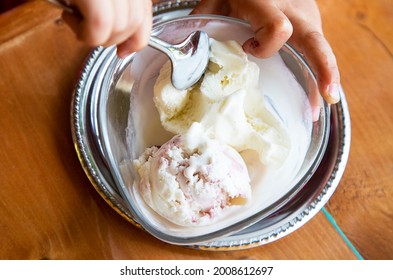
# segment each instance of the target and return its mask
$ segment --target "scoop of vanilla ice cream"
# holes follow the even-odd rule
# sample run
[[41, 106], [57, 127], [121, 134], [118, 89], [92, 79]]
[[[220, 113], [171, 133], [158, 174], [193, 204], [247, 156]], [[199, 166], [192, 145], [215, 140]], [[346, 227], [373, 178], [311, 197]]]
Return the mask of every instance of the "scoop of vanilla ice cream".
[[189, 90], [179, 90], [174, 87], [171, 82], [171, 64], [169, 60], [161, 69], [158, 77], [155, 84], [155, 90], [154, 101], [157, 108], [159, 108], [160, 113], [160, 117], [164, 124], [170, 121], [172, 118], [177, 117], [185, 110], [186, 106], [192, 103], [190, 99], [191, 91]]
[[207, 99], [202, 95], [200, 93], [198, 84], [189, 89], [183, 90], [178, 90], [172, 85], [171, 78], [171, 64], [169, 60], [161, 69], [154, 87], [154, 95], [153, 100], [160, 116], [161, 123], [166, 130], [175, 134], [182, 134], [186, 132], [193, 122], [197, 122], [202, 118], [209, 105]]
[[211, 101], [219, 101], [237, 91], [246, 88], [256, 88], [258, 85], [259, 70], [258, 66], [254, 63], [249, 62], [246, 54], [240, 45], [235, 41], [230, 41], [222, 42], [212, 39], [211, 48], [211, 55], [208, 68], [202, 80], [199, 88], [202, 94]]
[[175, 134], [184, 134], [194, 122], [200, 123], [209, 137], [217, 139], [233, 147], [239, 152], [250, 149], [257, 152], [261, 162], [267, 165], [279, 165], [284, 161], [290, 150], [290, 139], [283, 124], [265, 108], [263, 93], [259, 86], [259, 67], [253, 62], [249, 60], [239, 43], [232, 41], [220, 42], [211, 38], [211, 55], [209, 65], [202, 79], [192, 88], [181, 91], [174, 88], [170, 79], [170, 63], [164, 65], [157, 80], [154, 90], [154, 101], [159, 113], [161, 122], [165, 129]]
[[204, 225], [211, 224], [220, 213], [229, 207], [249, 202], [251, 198], [251, 187], [247, 167], [238, 152], [229, 146], [203, 136], [203, 127], [195, 122], [186, 134], [175, 136], [159, 148], [155, 147], [149, 148], [134, 162], [134, 166], [140, 177], [139, 188], [144, 200], [153, 210], [170, 221], [180, 226]]

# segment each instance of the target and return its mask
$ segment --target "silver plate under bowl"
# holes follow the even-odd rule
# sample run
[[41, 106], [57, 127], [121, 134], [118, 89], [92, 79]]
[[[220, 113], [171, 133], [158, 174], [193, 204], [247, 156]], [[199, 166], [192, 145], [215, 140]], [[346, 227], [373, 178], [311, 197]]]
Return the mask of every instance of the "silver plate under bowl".
[[[250, 248], [266, 244], [279, 239], [298, 229], [318, 213], [331, 197], [338, 185], [341, 179], [348, 160], [351, 137], [350, 116], [344, 93], [340, 87], [341, 100], [338, 104], [331, 106], [331, 121], [329, 142], [325, 154], [315, 173], [303, 188], [286, 202], [284, 206], [267, 217], [247, 228], [227, 237], [206, 243], [190, 246], [197, 249], [210, 250], [236, 250]], [[85, 63], [73, 96], [71, 115], [71, 124], [74, 143], [82, 166], [89, 179], [97, 191], [112, 208], [128, 221], [137, 227], [142, 228], [134, 219], [127, 207], [126, 201], [119, 191], [108, 167], [105, 153], [97, 127], [96, 111], [97, 105], [97, 91], [87, 89], [94, 79], [99, 78], [99, 66], [107, 61], [114, 52], [107, 48], [98, 47], [90, 54]], [[188, 14], [198, 1], [167, 1], [154, 5], [154, 23]]]

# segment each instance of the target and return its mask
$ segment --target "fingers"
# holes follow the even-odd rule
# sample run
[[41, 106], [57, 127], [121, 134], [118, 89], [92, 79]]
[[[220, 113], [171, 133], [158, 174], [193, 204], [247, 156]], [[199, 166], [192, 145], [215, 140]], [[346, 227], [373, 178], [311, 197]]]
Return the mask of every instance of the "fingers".
[[290, 37], [292, 33], [292, 26], [289, 20], [286, 16], [276, 4], [274, 0], [258, 1], [240, 1], [218, 0], [202, 0], [195, 8], [192, 13], [195, 14], [208, 14], [208, 13], [224, 15], [240, 18], [249, 22], [255, 34], [255, 36], [246, 41], [243, 45], [245, 51], [255, 56], [265, 58], [270, 56], [277, 52]]
[[249, 22], [255, 34], [253, 38], [248, 39], [243, 45], [243, 49], [247, 52], [257, 57], [265, 58], [271, 56], [275, 53], [289, 40], [294, 47], [303, 54], [313, 70], [317, 78], [319, 90], [324, 99], [331, 104], [338, 102], [340, 98], [339, 91], [340, 77], [335, 56], [330, 46], [322, 33], [321, 19], [317, 5], [314, 0], [273, 0], [255, 1], [225, 0], [202, 0], [196, 7], [193, 13], [210, 13], [226, 15], [243, 19]]
[[314, 72], [317, 78], [320, 93], [327, 102], [331, 104], [337, 103], [340, 99], [339, 91], [340, 77], [336, 59], [330, 46], [324, 36], [320, 33], [316, 31], [305, 33], [302, 40], [301, 48], [304, 55]]
[[340, 76], [336, 58], [331, 47], [322, 32], [322, 27], [318, 9], [315, 2], [311, 1], [308, 5], [308, 13], [301, 13], [295, 9], [288, 12], [289, 16], [294, 27], [294, 33], [290, 40], [290, 42], [297, 50], [303, 54], [316, 76], [318, 83], [319, 91], [327, 103], [332, 104], [337, 103], [340, 99], [339, 87], [340, 83]]
[[123, 56], [139, 50], [146, 46], [150, 35], [152, 24], [152, 2], [149, 0], [118, 0], [114, 1], [102, 0], [71, 0], [71, 5], [77, 7], [79, 14], [63, 12], [63, 19], [77, 35], [78, 39], [92, 46], [99, 46], [97, 45], [108, 46], [118, 44], [118, 54]]
[[[75, 4], [81, 16], [77, 25], [78, 29], [76, 33], [79, 40], [83, 41], [92, 46], [102, 45], [106, 43], [110, 38], [115, 19], [114, 10], [113, 6], [111, 1], [101, 0], [84, 0], [80, 1], [75, 1]], [[77, 14], [73, 14], [74, 24], [76, 20]]]
[[292, 25], [287, 17], [277, 6], [273, 5], [272, 1], [263, 2], [253, 9], [249, 9], [249, 14], [240, 14], [240, 16], [248, 21], [255, 34], [254, 37], [246, 41], [243, 45], [243, 49], [247, 52], [257, 57], [265, 58], [271, 56], [278, 51], [291, 36], [293, 31]]
[[135, 28], [138, 28], [138, 32], [135, 32], [133, 36], [130, 36], [125, 40], [117, 46], [117, 53], [119, 57], [124, 57], [131, 53], [135, 51], [139, 51], [148, 44], [148, 41], [150, 37], [152, 26], [152, 14], [151, 12], [152, 8], [150, 4], [144, 7], [145, 11], [144, 16], [141, 20], [138, 26], [135, 26]]

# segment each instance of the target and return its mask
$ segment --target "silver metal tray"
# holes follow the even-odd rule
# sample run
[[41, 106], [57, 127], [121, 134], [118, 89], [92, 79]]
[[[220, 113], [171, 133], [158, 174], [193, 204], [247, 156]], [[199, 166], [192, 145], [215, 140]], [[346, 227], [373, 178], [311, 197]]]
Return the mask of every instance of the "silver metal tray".
[[[315, 174], [303, 188], [300, 192], [287, 201], [285, 205], [275, 212], [257, 223], [230, 236], [204, 244], [199, 244], [191, 247], [207, 250], [236, 250], [254, 247], [269, 243], [285, 236], [299, 228], [312, 218], [327, 202], [339, 184], [348, 160], [351, 134], [349, 111], [344, 93], [340, 88], [341, 100], [338, 104], [331, 106], [331, 128], [328, 146], [321, 162]], [[74, 142], [79, 159], [86, 174], [97, 191], [111, 207], [132, 224], [140, 228], [142, 227], [135, 222], [125, 202], [117, 188], [107, 164], [106, 156], [99, 139], [94, 110], [97, 97], [94, 91], [86, 90], [86, 85], [94, 79], [100, 66], [108, 57], [111, 52], [101, 47], [95, 49], [86, 60], [73, 96], [71, 115], [71, 123]], [[154, 6], [154, 23], [188, 14], [198, 1], [177, 1], [165, 1]]]

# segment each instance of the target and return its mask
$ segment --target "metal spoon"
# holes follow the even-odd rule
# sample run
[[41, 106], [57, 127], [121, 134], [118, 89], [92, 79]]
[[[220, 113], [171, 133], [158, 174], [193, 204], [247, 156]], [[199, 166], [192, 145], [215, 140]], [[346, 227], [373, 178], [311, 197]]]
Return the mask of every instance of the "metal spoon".
[[208, 37], [207, 33], [200, 31], [195, 31], [188, 36], [182, 43], [172, 45], [153, 36], [150, 37], [149, 45], [161, 51], [167, 55], [171, 61], [172, 65], [172, 73], [171, 78], [173, 86], [178, 89], [182, 90], [190, 87], [197, 83], [206, 70], [209, 61], [210, 51], [209, 37]]
[[[172, 66], [172, 71], [171, 80], [174, 87], [180, 90], [186, 89], [197, 83], [204, 73], [208, 65], [210, 54], [210, 49], [209, 36], [204, 31], [195, 31], [188, 36], [185, 40], [177, 44], [170, 44], [154, 36], [150, 36], [150, 39], [148, 45], [166, 54], [170, 59]], [[64, 11], [76, 14], [80, 14], [74, 7], [70, 6], [63, 0], [46, 0], [49, 2], [63, 9]]]

